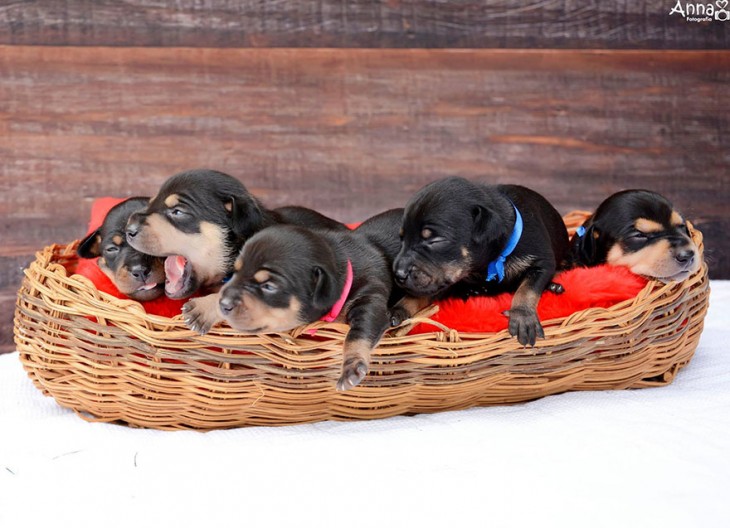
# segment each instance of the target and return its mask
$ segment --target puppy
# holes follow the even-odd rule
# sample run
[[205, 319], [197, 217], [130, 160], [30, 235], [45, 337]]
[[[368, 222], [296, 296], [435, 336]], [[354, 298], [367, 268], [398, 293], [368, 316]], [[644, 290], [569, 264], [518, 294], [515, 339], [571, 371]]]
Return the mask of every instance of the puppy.
[[82, 240], [76, 252], [81, 258], [93, 258], [100, 257], [97, 262], [99, 267], [110, 279], [122, 294], [139, 301], [148, 301], [161, 296], [164, 290], [165, 278], [163, 259], [144, 254], [134, 249], [126, 242], [125, 232], [128, 219], [135, 212], [145, 208], [149, 199], [145, 197], [129, 198], [109, 210], [101, 226]]
[[697, 247], [691, 238], [684, 218], [665, 197], [647, 190], [626, 190], [614, 194], [601, 203], [595, 212], [578, 230], [571, 240], [571, 249], [568, 266], [592, 266], [605, 263], [610, 265], [627, 267], [634, 273], [667, 282], [684, 280], [697, 271], [701, 264]]
[[186, 324], [195, 331], [205, 333], [217, 322], [224, 320], [234, 329], [247, 333], [281, 332], [319, 320], [347, 322], [350, 328], [345, 340], [341, 375], [337, 383], [337, 390], [348, 390], [359, 384], [368, 371], [371, 353], [388, 327], [388, 300], [391, 293], [392, 275], [386, 258], [378, 247], [369, 240], [367, 227], [357, 233], [338, 230], [313, 230], [296, 226], [279, 225], [262, 230], [247, 241], [235, 264], [235, 273], [218, 294], [188, 301], [182, 309]]
[[291, 223], [337, 230], [346, 230], [345, 226], [314, 211], [300, 207], [287, 207], [272, 211], [267, 209], [236, 179], [224, 173], [203, 169], [184, 172], [173, 176], [164, 183], [156, 196], [152, 198], [146, 208], [132, 216], [127, 225], [126, 236], [130, 245], [140, 251], [165, 258], [165, 293], [169, 298], [187, 298], [199, 289], [216, 291], [233, 271], [233, 263], [244, 242], [260, 229], [279, 223]]
[[[428, 185], [415, 194], [406, 206], [402, 224], [402, 247], [394, 262], [395, 282], [412, 297], [403, 302], [405, 314], [409, 314], [433, 300], [454, 297], [466, 298], [473, 295], [489, 295], [504, 292], [515, 292], [509, 315], [509, 331], [523, 345], [534, 345], [537, 337], [545, 337], [536, 312], [536, 306], [543, 291], [547, 288], [560, 293], [561, 287], [551, 282], [558, 263], [562, 262], [568, 251], [567, 231], [560, 215], [541, 195], [524, 187], [513, 185], [490, 186], [471, 182], [461, 178], [447, 178]], [[398, 322], [398, 310], [394, 310], [394, 324]]]

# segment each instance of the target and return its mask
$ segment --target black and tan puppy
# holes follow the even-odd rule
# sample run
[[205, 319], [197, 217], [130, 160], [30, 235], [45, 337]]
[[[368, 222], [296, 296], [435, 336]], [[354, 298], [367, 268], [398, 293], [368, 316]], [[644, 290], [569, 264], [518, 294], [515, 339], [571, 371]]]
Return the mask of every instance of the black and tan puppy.
[[98, 266], [110, 279], [122, 294], [139, 301], [148, 301], [161, 296], [164, 290], [165, 278], [163, 259], [144, 254], [131, 247], [127, 242], [125, 236], [127, 222], [132, 214], [145, 208], [150, 198], [146, 197], [136, 197], [121, 202], [109, 210], [102, 225], [83, 240], [76, 251], [81, 258], [93, 258], [100, 257], [97, 262]]
[[262, 228], [279, 223], [290, 223], [332, 229], [346, 229], [343, 225], [316, 212], [302, 207], [286, 207], [276, 210], [268, 210], [236, 179], [224, 173], [202, 169], [180, 173], [168, 179], [144, 210], [132, 215], [127, 226], [126, 237], [132, 247], [149, 254], [165, 257], [166, 295], [171, 298], [186, 298], [199, 289], [216, 291], [233, 270], [233, 263], [245, 241]]
[[560, 215], [540, 194], [521, 186], [511, 185], [483, 185], [460, 178], [447, 178], [428, 185], [415, 194], [405, 208], [402, 226], [402, 248], [395, 260], [394, 271], [396, 283], [410, 295], [427, 301], [452, 297], [465, 298], [474, 295], [488, 295], [505, 292], [516, 292], [509, 313], [509, 331], [523, 345], [534, 345], [537, 337], [545, 337], [536, 312], [536, 306], [543, 291], [547, 288], [560, 293], [560, 286], [550, 282], [568, 250], [567, 231]]
[[569, 266], [592, 266], [605, 263], [611, 265], [628, 267], [632, 272], [666, 282], [684, 280], [694, 273], [701, 265], [697, 247], [690, 237], [686, 221], [665, 197], [647, 190], [626, 190], [614, 194], [601, 203], [595, 212], [583, 225], [572, 238]]
[[264, 333], [284, 331], [319, 320], [343, 321], [351, 326], [345, 341], [341, 376], [337, 384], [338, 390], [347, 390], [359, 384], [368, 372], [371, 352], [377, 345], [388, 326], [387, 306], [392, 286], [391, 270], [381, 250], [364, 235], [368, 230], [357, 232], [315, 230], [294, 226], [279, 225], [265, 229], [248, 240], [235, 264], [236, 271], [227, 284], [216, 294], [188, 301], [183, 309], [186, 324], [196, 331], [204, 333], [221, 320], [227, 321], [232, 328], [247, 333]]

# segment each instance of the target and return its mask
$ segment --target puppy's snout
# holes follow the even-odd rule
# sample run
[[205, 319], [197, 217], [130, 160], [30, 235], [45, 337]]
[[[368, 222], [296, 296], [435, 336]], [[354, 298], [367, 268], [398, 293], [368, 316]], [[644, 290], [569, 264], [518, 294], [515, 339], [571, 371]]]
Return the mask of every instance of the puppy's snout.
[[408, 277], [409, 273], [409, 269], [408, 269], [404, 267], [396, 267], [394, 271], [394, 273], [396, 281], [400, 282], [404, 282]]
[[675, 260], [679, 263], [683, 265], [687, 265], [693, 262], [695, 256], [695, 252], [691, 249], [683, 249], [685, 250], [678, 251], [675, 255]]
[[150, 272], [150, 269], [146, 266], [138, 264], [131, 267], [130, 270], [131, 275], [137, 280], [141, 282], [146, 282]]
[[140, 229], [140, 223], [141, 225], [140, 217], [139, 213], [133, 213], [130, 217], [127, 223], [126, 230], [126, 235], [128, 239], [133, 239], [138, 233]]
[[136, 223], [129, 223], [126, 228], [126, 233], [127, 239], [132, 239], [138, 234], [139, 230], [139, 223], [134, 222]]
[[227, 315], [231, 313], [240, 302], [240, 298], [236, 296], [222, 295], [219, 301], [219, 306], [220, 310], [223, 315]]

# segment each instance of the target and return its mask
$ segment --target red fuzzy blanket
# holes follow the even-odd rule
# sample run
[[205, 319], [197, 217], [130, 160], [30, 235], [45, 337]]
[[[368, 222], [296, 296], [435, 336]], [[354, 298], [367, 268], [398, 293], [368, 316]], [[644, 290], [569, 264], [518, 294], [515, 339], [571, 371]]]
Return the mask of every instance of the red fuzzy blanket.
[[[608, 307], [633, 297], [646, 285], [647, 280], [631, 273], [627, 268], [600, 266], [589, 269], [582, 268], [563, 272], [554, 280], [564, 286], [565, 293], [558, 295], [548, 292], [543, 295], [538, 306], [538, 313], [541, 320], [567, 316], [577, 311], [593, 307]], [[502, 313], [509, 309], [513, 294], [503, 294], [493, 297], [476, 297], [463, 301], [454, 299], [439, 302], [440, 310], [432, 319], [456, 330], [467, 332], [496, 332], [507, 328], [507, 317]], [[96, 259], [79, 259], [76, 273], [89, 278], [100, 290], [119, 298], [125, 298], [96, 264]], [[163, 297], [142, 304], [148, 313], [170, 317], [178, 315], [185, 300], [173, 300]], [[98, 199], [93, 203], [88, 233], [100, 227], [108, 211], [123, 199], [105, 197]], [[437, 330], [433, 325], [419, 324], [410, 333], [424, 333]]]
[[[546, 292], [542, 295], [538, 307], [538, 314], [541, 321], [566, 316], [578, 311], [593, 307], [601, 307], [606, 308], [625, 300], [635, 297], [647, 284], [647, 280], [630, 272], [627, 268], [604, 266], [590, 268], [578, 268], [561, 273], [554, 280], [564, 286], [565, 291], [562, 295]], [[457, 330], [467, 332], [497, 332], [507, 328], [508, 319], [503, 313], [510, 308], [513, 294], [502, 294], [492, 297], [474, 297], [465, 301], [454, 299], [437, 302], [440, 309], [431, 319]], [[414, 334], [440, 330], [432, 325], [419, 324], [409, 333]]]

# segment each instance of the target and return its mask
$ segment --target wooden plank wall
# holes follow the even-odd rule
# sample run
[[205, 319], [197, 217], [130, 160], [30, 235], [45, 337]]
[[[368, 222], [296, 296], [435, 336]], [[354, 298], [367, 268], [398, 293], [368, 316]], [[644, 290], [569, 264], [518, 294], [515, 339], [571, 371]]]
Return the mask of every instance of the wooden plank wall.
[[[447, 174], [498, 182], [519, 182], [543, 192], [562, 211], [594, 207], [604, 196], [626, 187], [648, 187], [667, 194], [704, 231], [713, 278], [730, 278], [728, 197], [730, 66], [725, 23], [678, 24], [644, 2], [550, 2], [535, 3], [521, 15], [516, 2], [501, 2], [501, 10], [467, 2], [459, 12], [442, 2], [390, 2], [175, 2], [175, 11], [156, 2], [25, 2], [0, 8], [0, 350], [12, 350], [12, 309], [22, 270], [37, 249], [49, 243], [70, 241], [83, 235], [93, 197], [150, 194], [171, 174], [191, 167], [211, 167], [236, 175], [270, 206], [299, 202], [350, 222], [404, 202], [422, 184]], [[607, 50], [497, 49], [574, 47], [579, 43]], [[436, 48], [481, 47], [477, 49], [393, 49], [419, 46]], [[676, 52], [649, 48], [687, 48]]]
[[163, 2], [156, 0], [26, 0], [12, 2], [0, 8], [0, 44], [29, 45], [98, 46], [231, 47], [434, 48], [713, 49], [726, 49], [730, 43], [725, 25], [721, 23], [688, 23], [677, 15], [668, 16], [677, 0], [501, 0], [497, 1], [447, 0], [178, 0]]

